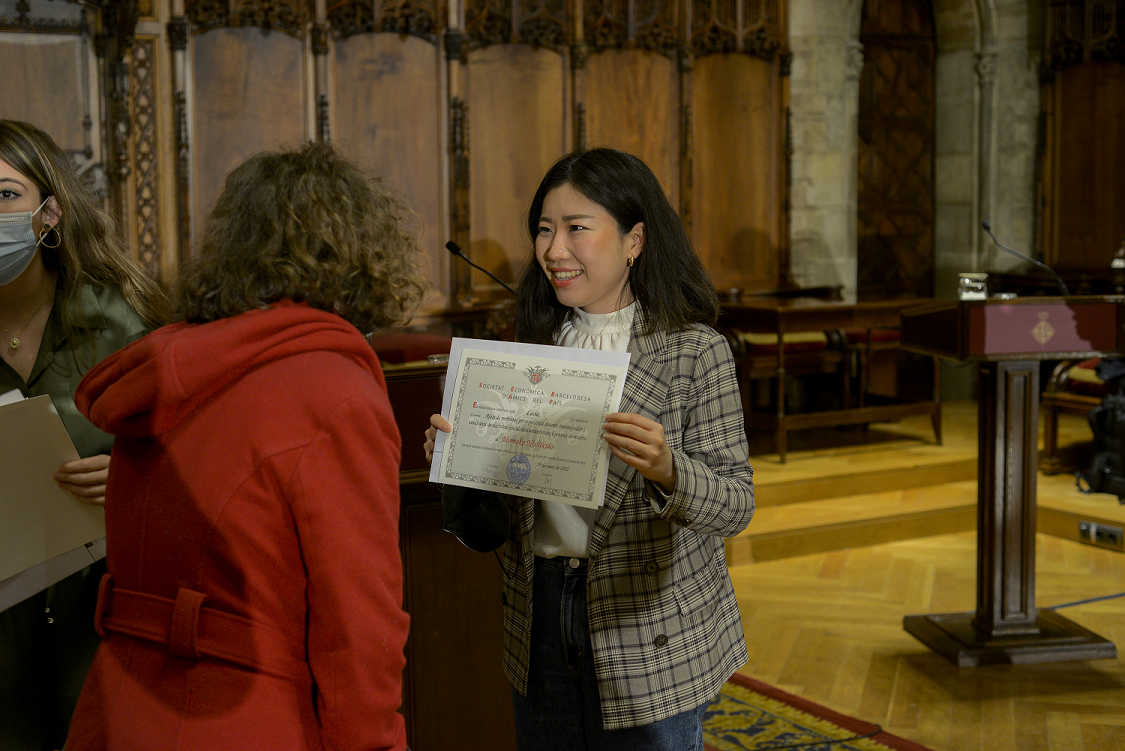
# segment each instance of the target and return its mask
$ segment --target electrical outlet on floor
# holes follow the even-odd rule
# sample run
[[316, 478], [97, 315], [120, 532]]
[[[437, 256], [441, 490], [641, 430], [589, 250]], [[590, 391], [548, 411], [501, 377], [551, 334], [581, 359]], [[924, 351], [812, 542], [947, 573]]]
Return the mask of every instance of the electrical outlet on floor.
[[1084, 542], [1104, 547], [1118, 549], [1125, 549], [1125, 536], [1121, 527], [1097, 523], [1090, 521], [1080, 521], [1078, 527], [1079, 539]]

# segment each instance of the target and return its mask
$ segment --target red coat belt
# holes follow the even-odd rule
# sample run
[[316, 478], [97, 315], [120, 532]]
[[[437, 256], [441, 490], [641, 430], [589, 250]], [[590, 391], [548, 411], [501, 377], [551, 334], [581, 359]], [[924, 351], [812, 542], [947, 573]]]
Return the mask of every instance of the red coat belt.
[[104, 574], [100, 583], [94, 624], [98, 634], [104, 638], [107, 630], [167, 646], [174, 657], [199, 659], [205, 656], [225, 660], [256, 671], [289, 680], [311, 682], [309, 668], [292, 639], [274, 627], [205, 606], [206, 594], [180, 587], [175, 600], [143, 592], [116, 588], [111, 574]]

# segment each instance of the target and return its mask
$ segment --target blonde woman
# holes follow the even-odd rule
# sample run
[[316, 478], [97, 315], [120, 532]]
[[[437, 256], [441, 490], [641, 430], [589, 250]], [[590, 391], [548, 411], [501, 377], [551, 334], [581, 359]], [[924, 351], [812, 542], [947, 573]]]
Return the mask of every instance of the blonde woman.
[[[96, 197], [82, 183], [64, 153], [44, 131], [24, 122], [1, 120], [0, 133], [0, 393], [18, 390], [26, 397], [49, 394], [82, 459], [62, 465], [54, 476], [59, 485], [87, 503], [103, 504], [112, 437], [94, 427], [74, 408], [73, 393], [85, 372], [98, 361], [164, 321], [163, 294], [130, 257]], [[104, 567], [99, 564], [75, 575], [0, 614], [0, 748], [15, 751], [59, 748], [98, 639], [91, 625], [97, 582]]]

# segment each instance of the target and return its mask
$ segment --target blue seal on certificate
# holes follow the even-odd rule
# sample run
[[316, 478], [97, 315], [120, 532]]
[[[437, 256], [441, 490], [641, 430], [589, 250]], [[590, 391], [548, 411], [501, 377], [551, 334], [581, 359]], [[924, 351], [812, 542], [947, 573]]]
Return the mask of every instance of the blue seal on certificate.
[[507, 478], [512, 482], [518, 485], [522, 485], [529, 479], [531, 472], [531, 466], [530, 462], [525, 456], [517, 454], [512, 457], [508, 462], [506, 468]]

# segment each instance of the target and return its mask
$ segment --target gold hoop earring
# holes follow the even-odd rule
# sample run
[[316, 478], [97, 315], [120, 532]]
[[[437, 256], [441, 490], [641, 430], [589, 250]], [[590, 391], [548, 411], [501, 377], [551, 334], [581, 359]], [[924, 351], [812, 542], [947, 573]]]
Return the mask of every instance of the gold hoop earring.
[[633, 256], [629, 256], [627, 260], [627, 264], [629, 268], [633, 267], [634, 263], [635, 260]]
[[[59, 247], [61, 243], [61, 235], [55, 227], [51, 225], [44, 225], [39, 235], [39, 242], [45, 247], [52, 249]], [[52, 245], [45, 240], [50, 232], [53, 232], [55, 237], [55, 241]]]

